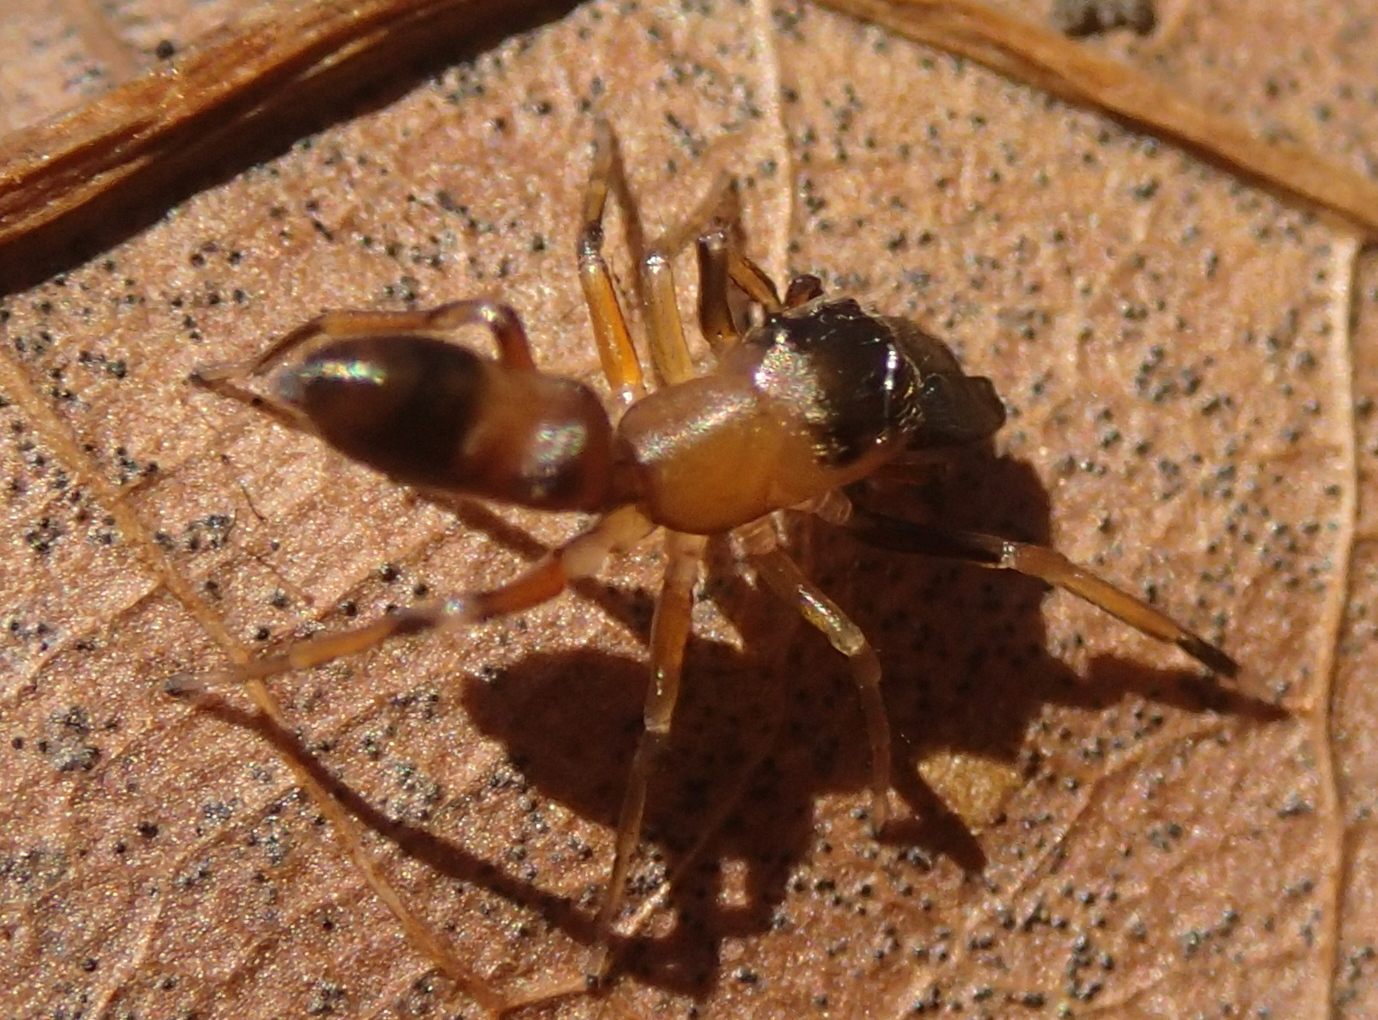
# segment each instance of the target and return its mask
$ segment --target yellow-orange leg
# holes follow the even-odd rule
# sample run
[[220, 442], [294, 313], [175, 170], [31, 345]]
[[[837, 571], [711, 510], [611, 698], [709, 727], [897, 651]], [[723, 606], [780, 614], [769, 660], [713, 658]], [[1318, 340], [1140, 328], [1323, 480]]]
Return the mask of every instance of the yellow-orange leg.
[[610, 513], [551, 553], [511, 582], [486, 591], [468, 593], [404, 609], [358, 628], [292, 642], [282, 651], [229, 670], [200, 677], [184, 674], [170, 678], [164, 687], [171, 694], [193, 693], [211, 686], [245, 681], [318, 666], [342, 657], [361, 653], [391, 638], [432, 630], [467, 626], [532, 608], [557, 596], [573, 581], [594, 574], [610, 554], [629, 548], [654, 530], [654, 525], [632, 507], [625, 507]]
[[[715, 184], [704, 202], [681, 223], [669, 228], [647, 249], [641, 262], [642, 297], [649, 330], [652, 360], [662, 382], [672, 384], [690, 379], [694, 374], [678, 305], [672, 265], [672, 260], [695, 230], [712, 217], [714, 210], [721, 206], [730, 188], [730, 181], [725, 179]], [[708, 286], [714, 286], [716, 281], [708, 280]], [[723, 289], [722, 299], [725, 305], [726, 295]]]
[[700, 236], [696, 246], [699, 277], [698, 318], [702, 334], [714, 352], [718, 353], [739, 342], [740, 334], [732, 315], [729, 299], [729, 271], [728, 266], [729, 232], [725, 225], [717, 224]]
[[643, 375], [602, 249], [604, 241], [603, 219], [609, 187], [614, 183], [614, 174], [622, 174], [621, 163], [616, 159], [615, 142], [607, 122], [599, 121], [595, 130], [593, 160], [582, 209], [582, 225], [577, 244], [579, 276], [587, 304], [604, 375], [623, 409], [642, 395], [645, 388]]
[[880, 687], [881, 669], [879, 659], [863, 633], [834, 602], [805, 577], [797, 565], [779, 548], [749, 553], [749, 560], [772, 593], [794, 608], [804, 620], [823, 634], [835, 650], [846, 656], [859, 696], [866, 725], [871, 757], [872, 826], [877, 832], [885, 826], [889, 813], [888, 797], [891, 766], [891, 736]]
[[[694, 373], [677, 304], [671, 261], [697, 233], [699, 240], [700, 297], [699, 318], [705, 338], [716, 353], [739, 337], [728, 308], [727, 285], [729, 278], [752, 299], [773, 313], [783, 306], [773, 283], [761, 268], [737, 251], [731, 240], [737, 219], [735, 182], [725, 177], [716, 182], [700, 205], [646, 248], [640, 263], [641, 296], [648, 325], [651, 358], [660, 382], [671, 384], [689, 379]], [[584, 202], [583, 225], [578, 242], [579, 268], [605, 375], [625, 404], [641, 392], [643, 379], [603, 253], [604, 234], [602, 222], [609, 190], [627, 194], [624, 168], [616, 156], [615, 140], [607, 123], [600, 121], [596, 127], [593, 163]]]
[[[761, 267], [738, 249], [733, 238], [736, 225], [736, 219], [730, 221], [718, 220], [705, 229], [698, 239], [699, 263], [701, 272], [706, 262], [720, 261], [723, 269], [714, 272], [715, 277], [726, 277], [754, 302], [761, 305], [767, 313], [779, 313], [789, 302], [782, 302], [775, 284]], [[726, 301], [726, 285], [720, 287], [721, 300]]]
[[700, 281], [698, 314], [701, 331], [716, 354], [739, 341], [740, 335], [732, 316], [729, 298], [729, 281], [769, 313], [777, 313], [785, 308], [797, 306], [821, 293], [821, 285], [815, 276], [799, 277], [790, 283], [790, 290], [782, 303], [774, 284], [762, 268], [737, 250], [732, 238], [735, 223], [718, 219], [699, 235], [696, 246]]
[[735, 207], [731, 219], [720, 214], [698, 236], [696, 250], [700, 282], [698, 312], [701, 331], [716, 354], [739, 341], [740, 334], [733, 320], [729, 298], [729, 282], [734, 283], [752, 300], [759, 304], [769, 313], [780, 312], [783, 306], [774, 284], [758, 265], [738, 251], [734, 239], [736, 220]]
[[606, 971], [612, 927], [622, 908], [631, 861], [640, 840], [648, 784], [658, 760], [668, 741], [680, 688], [685, 647], [691, 628], [692, 596], [706, 537], [667, 531], [665, 543], [667, 562], [663, 584], [653, 617], [650, 652], [651, 676], [643, 711], [643, 729], [639, 737], [619, 815], [614, 863], [596, 921], [596, 942], [590, 954], [587, 971], [591, 978], [601, 978]]
[[733, 239], [738, 217], [735, 182], [725, 179], [716, 184], [703, 203], [681, 223], [669, 229], [651, 246], [641, 265], [647, 316], [652, 332], [652, 351], [663, 379], [677, 381], [690, 375], [687, 347], [675, 297], [671, 260], [695, 233], [700, 287], [697, 313], [702, 334], [715, 354], [736, 343], [740, 336], [732, 317], [729, 299], [729, 282], [734, 283], [751, 299], [773, 314], [783, 307], [775, 286], [763, 269], [738, 251]]
[[1011, 570], [1038, 578], [1080, 597], [1146, 635], [1164, 642], [1174, 644], [1216, 673], [1230, 678], [1238, 674], [1239, 666], [1226, 652], [1156, 609], [1052, 549], [975, 532], [946, 530], [856, 508], [849, 513], [834, 503], [829, 519], [846, 527], [868, 544], [897, 551], [963, 560], [986, 568]]

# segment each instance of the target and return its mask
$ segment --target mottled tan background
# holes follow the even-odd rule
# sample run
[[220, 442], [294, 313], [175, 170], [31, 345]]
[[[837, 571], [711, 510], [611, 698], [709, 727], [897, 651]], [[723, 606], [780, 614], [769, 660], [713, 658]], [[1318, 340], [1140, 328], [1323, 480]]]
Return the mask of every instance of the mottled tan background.
[[[1246, 667], [1237, 685], [1200, 680], [1185, 659], [1032, 582], [872, 553], [821, 527], [801, 531], [801, 559], [874, 638], [885, 663], [904, 817], [878, 842], [860, 819], [868, 762], [854, 690], [839, 659], [739, 580], [719, 548], [704, 585], [677, 739], [653, 790], [649, 839], [632, 886], [638, 902], [668, 870], [685, 870], [627, 947], [610, 996], [556, 1003], [551, 1015], [678, 1016], [1367, 1016], [1376, 1013], [1374, 612], [1378, 268], [1348, 234], [1176, 149], [966, 64], [807, 4], [594, 2], [424, 69], [409, 66], [258, 166], [227, 152], [222, 178], [62, 276], [0, 301], [4, 488], [0, 719], [0, 1013], [21, 1017], [448, 1016], [465, 1009], [368, 888], [270, 743], [234, 715], [249, 703], [233, 691], [217, 714], [163, 696], [167, 675], [222, 665], [224, 654], [116, 528], [101, 489], [128, 484], [127, 504], [234, 636], [256, 647], [417, 597], [500, 580], [576, 521], [437, 508], [182, 380], [194, 365], [245, 355], [324, 307], [396, 308], [492, 293], [522, 310], [545, 368], [597, 378], [571, 255], [594, 115], [612, 120], [649, 228], [682, 216], [725, 168], [742, 179], [750, 250], [775, 275], [804, 270], [949, 338], [970, 368], [992, 375], [1012, 410], [998, 460], [953, 471], [929, 495], [950, 519], [1051, 540], [1223, 642]], [[577, 971], [611, 855], [610, 831], [636, 730], [658, 556], [653, 544], [607, 571], [608, 586], [459, 637], [409, 641], [274, 685], [304, 742], [353, 799], [370, 853], [442, 941], [502, 990]], [[1378, 17], [1367, 0], [1305, 6], [1161, 0], [1155, 33], [1089, 41], [1268, 137], [1292, 137], [1369, 176], [1378, 171]], [[48, 1], [0, 12], [0, 124], [14, 130], [82, 100], [236, 13], [239, 3]], [[609, 233], [627, 279], [620, 213]], [[1005, 4], [1040, 21], [1044, 4]], [[993, 810], [973, 784], [993, 781]]]

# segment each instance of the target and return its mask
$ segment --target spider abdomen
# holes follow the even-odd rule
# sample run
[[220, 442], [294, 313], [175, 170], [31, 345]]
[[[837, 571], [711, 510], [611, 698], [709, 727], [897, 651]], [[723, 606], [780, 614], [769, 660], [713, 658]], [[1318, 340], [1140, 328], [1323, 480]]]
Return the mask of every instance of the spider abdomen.
[[308, 418], [321, 437], [343, 453], [402, 482], [422, 488], [482, 497], [546, 510], [603, 510], [611, 500], [613, 433], [606, 413], [593, 391], [578, 382], [529, 370], [516, 370], [454, 344], [422, 335], [350, 337], [316, 349], [305, 361], [274, 376], [277, 395]]

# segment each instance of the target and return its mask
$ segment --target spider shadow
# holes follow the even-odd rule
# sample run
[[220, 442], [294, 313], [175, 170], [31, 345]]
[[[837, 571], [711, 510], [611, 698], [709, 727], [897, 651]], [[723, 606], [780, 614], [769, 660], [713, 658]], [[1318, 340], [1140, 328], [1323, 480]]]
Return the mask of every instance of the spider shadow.
[[[1049, 652], [1042, 605], [1051, 588], [1041, 581], [1009, 571], [995, 571], [961, 563], [903, 557], [843, 541], [826, 545], [817, 576], [837, 578], [832, 590], [874, 642], [886, 672], [885, 697], [894, 736], [895, 789], [908, 804], [908, 817], [885, 832], [886, 840], [933, 845], [969, 872], [979, 872], [986, 862], [967, 825], [919, 776], [917, 764], [934, 752], [956, 752], [1002, 763], [1018, 773], [1029, 766], [1023, 754], [1030, 726], [1047, 705], [1102, 711], [1133, 697], [1193, 713], [1217, 713], [1261, 723], [1285, 718], [1287, 712], [1190, 667], [1164, 667], [1107, 655], [1093, 657], [1085, 677]], [[947, 527], [989, 533], [1046, 546], [1050, 541], [1050, 508], [1046, 490], [1027, 463], [976, 448], [953, 456], [930, 484], [918, 489], [906, 516], [935, 520]], [[1183, 663], [1181, 653], [1165, 648], [1161, 660]], [[1111, 578], [1132, 589], [1133, 578]], [[860, 588], [847, 578], [867, 578]]]
[[[744, 653], [720, 641], [692, 637], [671, 741], [652, 778], [641, 852], [654, 854], [651, 878], [628, 889], [633, 907], [670, 875], [677, 878], [663, 894], [674, 927], [666, 934], [631, 936], [620, 944], [619, 968], [667, 989], [702, 996], [721, 978], [720, 948], [727, 939], [769, 930], [789, 892], [789, 882], [813, 843], [819, 798], [836, 793], [865, 796], [871, 764], [858, 699], [844, 660], [805, 626], [794, 630], [790, 647], [782, 649], [782, 626], [794, 613], [748, 585], [721, 542], [709, 558], [702, 594], [712, 599], [740, 634]], [[1042, 611], [1047, 585], [1020, 575], [903, 556], [860, 546], [848, 537], [810, 526], [808, 571], [870, 635], [886, 670], [884, 693], [893, 732], [894, 790], [906, 805], [881, 838], [922, 868], [930, 858], [947, 857], [967, 873], [978, 874], [986, 864], [979, 840], [961, 814], [925, 783], [916, 765], [935, 750], [954, 751], [1019, 767], [1030, 724], [1048, 703], [1101, 709], [1132, 695], [1195, 712], [1222, 712], [1267, 721], [1285, 713], [1183, 669], [1158, 669], [1104, 655], [1093, 660], [1088, 680], [1047, 653]], [[541, 794], [604, 826], [614, 827], [640, 728], [647, 663], [586, 650], [571, 654], [526, 656], [493, 683], [465, 687], [464, 706], [477, 728], [504, 744], [521, 772]], [[947, 524], [1046, 544], [1050, 518], [1046, 492], [1028, 464], [972, 450], [917, 495], [927, 514]]]
[[[858, 699], [845, 662], [786, 608], [750, 587], [721, 542], [710, 557], [702, 590], [735, 626], [745, 651], [718, 640], [691, 638], [672, 738], [652, 777], [638, 872], [652, 875], [628, 889], [633, 906], [658, 890], [665, 875], [676, 875], [663, 894], [671, 931], [620, 939], [618, 969], [671, 991], [702, 996], [721, 980], [721, 946], [731, 938], [768, 931], [790, 891], [790, 878], [812, 847], [820, 799], [839, 793], [864, 803], [871, 764]], [[915, 765], [928, 753], [944, 749], [1018, 765], [1030, 722], [1047, 703], [1103, 709], [1130, 695], [1196, 712], [1219, 712], [1266, 721], [1286, 714], [1186, 670], [1158, 669], [1104, 655], [1093, 660], [1088, 681], [1048, 654], [1041, 609], [1047, 587], [1026, 577], [873, 550], [811, 524], [802, 536], [807, 571], [869, 634], [886, 669], [884, 694], [893, 733], [894, 791], [905, 805], [881, 838], [921, 872], [940, 857], [975, 875], [986, 865], [981, 843], [961, 815], [925, 783]], [[462, 686], [462, 708], [478, 730], [502, 743], [523, 782], [581, 817], [614, 828], [638, 736], [648, 672], [645, 660], [586, 650], [526, 655], [508, 670]], [[545, 918], [577, 941], [590, 945], [596, 936], [588, 906], [504, 871], [422, 826], [398, 821], [338, 780], [292, 735], [227, 704], [207, 699], [212, 713], [257, 730], [310, 770], [356, 818], [441, 875], [484, 888]], [[1047, 496], [1028, 465], [976, 451], [917, 495], [916, 505], [944, 523], [1031, 541], [1047, 541]], [[593, 585], [582, 591], [606, 613], [645, 633], [652, 595]], [[497, 540], [528, 556], [540, 550], [518, 531], [493, 525]], [[487, 511], [474, 510], [463, 519], [488, 531]]]

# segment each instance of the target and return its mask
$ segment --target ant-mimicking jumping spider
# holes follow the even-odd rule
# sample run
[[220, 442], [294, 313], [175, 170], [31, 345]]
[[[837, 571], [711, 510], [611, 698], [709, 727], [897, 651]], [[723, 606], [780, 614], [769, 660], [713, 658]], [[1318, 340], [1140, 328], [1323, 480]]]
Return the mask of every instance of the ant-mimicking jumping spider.
[[[602, 366], [622, 413], [611, 418], [593, 389], [537, 369], [522, 322], [508, 305], [466, 299], [425, 311], [325, 313], [285, 335], [248, 363], [200, 369], [195, 381], [258, 406], [402, 483], [445, 494], [484, 498], [536, 509], [596, 514], [594, 522], [506, 585], [405, 608], [356, 629], [292, 642], [283, 651], [210, 677], [177, 677], [168, 686], [174, 693], [305, 669], [369, 649], [394, 636], [472, 625], [539, 605], [599, 570], [606, 559], [663, 529], [667, 560], [650, 636], [651, 683], [618, 823], [613, 867], [597, 916], [588, 973], [593, 982], [605, 976], [612, 927], [625, 898], [629, 866], [639, 841], [649, 777], [670, 733], [691, 619], [692, 592], [708, 537], [731, 532], [760, 580], [847, 657], [864, 712], [871, 758], [871, 819], [878, 829], [887, 823], [891, 736], [881, 693], [879, 660], [861, 632], [780, 547], [773, 516], [784, 509], [809, 511], [874, 546], [1017, 571], [1070, 591], [1153, 638], [1175, 644], [1216, 673], [1233, 677], [1239, 667], [1223, 650], [1049, 548], [904, 520], [866, 506], [859, 483], [944, 451], [988, 440], [1005, 422], [1005, 409], [988, 378], [966, 375], [948, 346], [912, 322], [870, 311], [851, 298], [825, 298], [816, 276], [795, 276], [784, 293], [734, 244], [734, 217], [722, 214], [730, 187], [719, 187], [696, 215], [652, 245], [639, 264], [650, 355], [660, 387], [649, 392], [603, 252], [603, 216], [609, 187], [621, 184], [610, 129], [600, 124], [583, 205], [577, 262]], [[699, 325], [717, 361], [708, 373], [695, 376], [677, 304], [669, 260], [698, 230]], [[496, 359], [451, 343], [452, 333], [472, 325], [487, 328], [498, 347]], [[732, 305], [734, 285], [758, 313], [744, 328]], [[235, 382], [271, 371], [267, 397]]]

